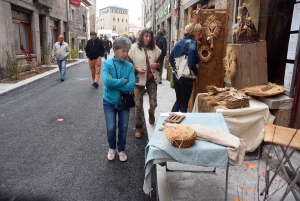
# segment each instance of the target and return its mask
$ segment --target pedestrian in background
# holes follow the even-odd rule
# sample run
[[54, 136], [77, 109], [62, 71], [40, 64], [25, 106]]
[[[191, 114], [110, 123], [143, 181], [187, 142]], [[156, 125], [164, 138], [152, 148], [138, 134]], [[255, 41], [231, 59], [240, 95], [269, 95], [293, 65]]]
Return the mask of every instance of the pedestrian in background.
[[132, 44], [136, 43], [137, 42], [139, 38], [139, 33], [140, 35], [141, 31], [140, 29], [135, 35], [135, 36], [132, 40]]
[[64, 42], [64, 37], [61, 35], [59, 35], [58, 40], [53, 46], [52, 55], [52, 63], [54, 63], [56, 58], [59, 69], [61, 76], [61, 80], [62, 82], [65, 80], [66, 74], [66, 67], [67, 59], [70, 54], [70, 48], [68, 44], [69, 43]]
[[[118, 149], [119, 158], [122, 162], [127, 160], [127, 157], [124, 151], [125, 149], [129, 118], [130, 108], [124, 108], [120, 96], [120, 92], [128, 93], [134, 89], [135, 83], [135, 78], [133, 65], [127, 61], [126, 61], [131, 44], [130, 40], [124, 37], [119, 37], [115, 39], [113, 45], [114, 57], [105, 61], [104, 63], [102, 76], [104, 84], [103, 105], [106, 122], [107, 138], [109, 149], [107, 156], [108, 160], [114, 160], [115, 156], [115, 149]], [[118, 124], [118, 134], [116, 134], [117, 126]]]
[[135, 109], [136, 129], [135, 138], [142, 138], [142, 123], [143, 117], [142, 113], [143, 105], [143, 98], [145, 85], [149, 96], [150, 109], [148, 110], [149, 116], [149, 123], [154, 125], [155, 121], [154, 111], [157, 106], [157, 85], [160, 81], [160, 73], [161, 67], [160, 63], [159, 58], [161, 51], [155, 44], [153, 33], [150, 29], [144, 29], [140, 34], [139, 39], [137, 43], [133, 44], [128, 54], [128, 59], [134, 66], [136, 74], [136, 86], [134, 90], [135, 98]]
[[110, 53], [110, 51], [112, 47], [112, 43], [109, 39], [108, 42], [109, 43], [108, 46], [108, 56]]
[[[164, 59], [167, 53], [167, 42], [165, 34], [166, 36], [166, 30], [163, 28], [161, 28], [155, 37], [156, 44], [160, 49], [162, 52], [160, 56], [160, 60], [161, 66], [160, 77], [162, 81], [162, 77], [163, 69]], [[158, 83], [160, 84], [163, 82]]]
[[92, 77], [93, 82], [92, 86], [93, 86], [96, 88], [98, 88], [99, 84], [98, 85], [100, 75], [102, 59], [104, 52], [104, 48], [101, 40], [97, 38], [97, 33], [95, 32], [91, 32], [90, 35], [91, 39], [89, 40], [88, 41], [85, 48], [86, 54], [87, 58], [88, 56], [88, 61]]
[[104, 48], [104, 56], [105, 60], [107, 60], [107, 56], [109, 49], [109, 40], [108, 40], [106, 35], [105, 34], [102, 41]]
[[197, 67], [200, 60], [198, 53], [197, 46], [197, 42], [202, 36], [202, 27], [200, 24], [190, 23], [185, 28], [184, 35], [185, 37], [176, 44], [171, 52], [169, 59], [170, 64], [173, 69], [173, 79], [176, 96], [176, 101], [173, 106], [172, 112], [179, 112], [187, 113], [188, 103], [192, 92], [193, 86], [193, 82], [186, 82], [183, 80], [178, 80], [176, 76], [176, 72], [175, 59], [184, 55], [187, 49], [188, 66], [194, 73], [197, 77], [198, 71]]

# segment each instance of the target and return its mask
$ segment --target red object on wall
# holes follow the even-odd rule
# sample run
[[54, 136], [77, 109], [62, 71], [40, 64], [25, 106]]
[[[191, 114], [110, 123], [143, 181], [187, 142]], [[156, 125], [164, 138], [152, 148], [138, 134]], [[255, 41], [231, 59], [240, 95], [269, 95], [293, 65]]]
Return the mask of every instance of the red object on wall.
[[70, 0], [70, 4], [71, 4], [77, 7], [80, 7], [80, 4], [81, 0]]
[[180, 17], [178, 15], [178, 9], [176, 8], [174, 8], [173, 13], [174, 17], [176, 18]]

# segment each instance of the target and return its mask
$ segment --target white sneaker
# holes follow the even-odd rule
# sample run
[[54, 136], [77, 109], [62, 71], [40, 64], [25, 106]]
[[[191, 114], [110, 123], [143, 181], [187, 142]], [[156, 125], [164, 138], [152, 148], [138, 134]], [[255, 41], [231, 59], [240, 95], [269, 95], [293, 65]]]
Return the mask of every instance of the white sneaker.
[[119, 154], [119, 158], [121, 162], [123, 162], [127, 161], [127, 157], [125, 153], [123, 152], [125, 151], [122, 151], [117, 154]]
[[110, 159], [110, 161], [114, 160], [115, 156], [115, 150], [113, 149], [109, 149], [107, 157], [109, 161]]

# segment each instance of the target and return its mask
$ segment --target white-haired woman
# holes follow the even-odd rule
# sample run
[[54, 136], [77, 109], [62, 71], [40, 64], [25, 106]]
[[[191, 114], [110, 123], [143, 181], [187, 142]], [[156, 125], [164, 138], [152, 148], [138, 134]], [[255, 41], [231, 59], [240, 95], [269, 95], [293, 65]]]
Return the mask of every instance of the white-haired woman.
[[[115, 55], [113, 58], [109, 59], [104, 62], [102, 76], [104, 84], [103, 104], [106, 122], [107, 135], [107, 139], [109, 147], [108, 155], [107, 156], [108, 160], [114, 160], [117, 147], [120, 161], [126, 161], [127, 157], [124, 151], [125, 149], [127, 132], [130, 110], [130, 108], [124, 109], [120, 96], [120, 91], [124, 93], [129, 93], [134, 89], [135, 85], [135, 77], [133, 65], [127, 61], [128, 52], [131, 46], [130, 40], [124, 37], [116, 38], [113, 44], [113, 50]], [[118, 135], [116, 132], [118, 124]]]
[[202, 36], [202, 27], [200, 24], [190, 23], [185, 28], [184, 35], [185, 37], [176, 44], [170, 54], [169, 61], [173, 69], [173, 79], [176, 96], [176, 101], [173, 106], [172, 112], [179, 112], [187, 113], [188, 104], [193, 88], [193, 84], [180, 79], [180, 80], [177, 79], [176, 74], [175, 58], [182, 57], [187, 51], [188, 59], [188, 64], [189, 68], [193, 71], [195, 75], [198, 75], [197, 65], [200, 60], [198, 53], [197, 46], [197, 42]]

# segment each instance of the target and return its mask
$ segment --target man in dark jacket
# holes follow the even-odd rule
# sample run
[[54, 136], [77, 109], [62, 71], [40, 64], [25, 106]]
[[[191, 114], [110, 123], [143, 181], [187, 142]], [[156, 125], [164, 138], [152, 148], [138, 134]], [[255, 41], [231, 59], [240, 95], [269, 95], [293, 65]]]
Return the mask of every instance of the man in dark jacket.
[[86, 55], [88, 58], [90, 68], [92, 75], [93, 83], [92, 85], [96, 88], [98, 88], [98, 84], [100, 75], [100, 71], [102, 60], [102, 58], [104, 54], [104, 48], [101, 40], [97, 38], [97, 36], [96, 32], [91, 32], [90, 34], [91, 38], [87, 43], [85, 48], [86, 54]]
[[[167, 53], [167, 41], [165, 36], [166, 32], [167, 31], [163, 28], [162, 27], [155, 37], [156, 45], [156, 46], [160, 48], [162, 52], [161, 53], [160, 58], [161, 66], [160, 77], [162, 81], [162, 77], [163, 69], [164, 59]], [[160, 83], [161, 85], [161, 82]]]

